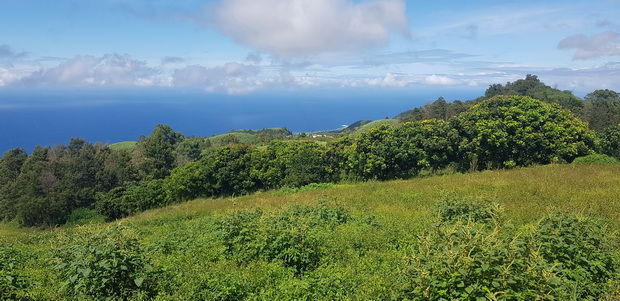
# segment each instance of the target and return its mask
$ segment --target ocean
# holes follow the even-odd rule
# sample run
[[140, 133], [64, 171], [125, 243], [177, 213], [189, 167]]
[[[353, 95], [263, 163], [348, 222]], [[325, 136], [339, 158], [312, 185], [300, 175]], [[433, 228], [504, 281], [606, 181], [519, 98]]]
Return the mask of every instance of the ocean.
[[337, 129], [363, 119], [374, 120], [393, 117], [399, 113], [435, 100], [441, 96], [448, 101], [472, 99], [484, 94], [484, 89], [471, 89], [461, 90], [416, 90], [412, 89], [386, 90], [289, 91], [261, 92], [244, 95], [207, 94], [201, 91], [155, 89], [151, 90], [111, 91], [86, 90], [70, 91], [51, 90], [47, 91], [0, 90], [0, 154], [12, 148], [20, 147], [29, 152], [37, 145], [47, 146], [66, 145], [72, 137], [81, 137], [90, 142], [113, 143], [130, 140], [136, 140], [142, 135], [149, 135], [156, 124], [166, 124], [188, 136], [208, 136], [225, 133], [231, 130], [285, 127], [294, 132], [308, 132]]

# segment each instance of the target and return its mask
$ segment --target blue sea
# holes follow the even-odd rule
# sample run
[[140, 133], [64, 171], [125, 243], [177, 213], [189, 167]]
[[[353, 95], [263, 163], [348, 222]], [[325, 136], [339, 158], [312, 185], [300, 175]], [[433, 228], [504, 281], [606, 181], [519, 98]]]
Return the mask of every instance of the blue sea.
[[483, 88], [461, 90], [440, 89], [436, 90], [422, 90], [408, 89], [385, 91], [387, 90], [282, 91], [255, 93], [244, 95], [231, 95], [211, 94], [193, 90], [168, 90], [164, 89], [119, 91], [80, 90], [76, 91], [42, 90], [29, 91], [23, 90], [0, 90], [0, 154], [12, 148], [20, 147], [29, 152], [37, 145], [47, 146], [66, 145], [72, 137], [81, 137], [90, 142], [112, 143], [137, 139], [142, 135], [149, 135], [156, 124], [166, 124], [188, 136], [209, 136], [239, 129], [259, 129], [277, 127], [285, 127], [294, 132], [308, 132], [337, 129], [363, 119], [374, 120], [393, 117], [399, 113], [435, 100], [441, 96], [448, 101], [472, 99], [484, 94]]

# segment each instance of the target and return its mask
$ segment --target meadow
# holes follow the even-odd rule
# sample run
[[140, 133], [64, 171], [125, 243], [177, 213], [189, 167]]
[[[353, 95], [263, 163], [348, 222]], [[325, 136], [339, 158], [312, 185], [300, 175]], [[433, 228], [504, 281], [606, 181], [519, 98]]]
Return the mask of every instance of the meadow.
[[[617, 260], [620, 249], [616, 233], [620, 226], [620, 166], [616, 164], [563, 164], [461, 174], [457, 173], [395, 181], [310, 185], [295, 189], [283, 189], [236, 197], [201, 199], [144, 212], [109, 224], [87, 217], [73, 222], [80, 225], [41, 230], [4, 224], [0, 227], [0, 256], [4, 259], [3, 279], [0, 283], [4, 299], [27, 300], [123, 300], [398, 300], [590, 300], [618, 298]], [[570, 257], [569, 261], [544, 256], [551, 253]], [[570, 241], [570, 248], [546, 250]]]

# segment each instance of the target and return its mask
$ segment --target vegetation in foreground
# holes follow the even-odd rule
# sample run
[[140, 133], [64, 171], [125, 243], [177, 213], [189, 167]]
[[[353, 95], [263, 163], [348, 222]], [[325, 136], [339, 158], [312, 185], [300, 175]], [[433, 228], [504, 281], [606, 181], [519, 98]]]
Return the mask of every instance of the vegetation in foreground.
[[[244, 130], [213, 138], [187, 137], [165, 125], [158, 125], [150, 136], [110, 147], [73, 138], [68, 146], [36, 148], [30, 156], [20, 149], [9, 150], [0, 160], [0, 216], [6, 223], [0, 227], [0, 298], [11, 300], [186, 300], [291, 300], [386, 299], [443, 300], [610, 300], [618, 297], [618, 188], [619, 110], [604, 110], [620, 103], [619, 93], [607, 90], [594, 91], [582, 101], [566, 91], [556, 91], [529, 75], [525, 79], [504, 85], [492, 85], [481, 99], [447, 104], [443, 99], [400, 115], [396, 119], [373, 122], [328, 143], [292, 136], [287, 129]], [[53, 228], [51, 232], [17, 228], [13, 225]], [[211, 197], [153, 211], [148, 210], [185, 202], [200, 197]], [[103, 222], [139, 214], [134, 218], [109, 224]], [[215, 197], [255, 193], [259, 194], [229, 199]], [[414, 178], [419, 179], [380, 183], [375, 181]], [[524, 169], [528, 166], [563, 163]]]
[[128, 219], [107, 224], [88, 217], [74, 222], [83, 226], [67, 226], [51, 231], [20, 229], [5, 225], [0, 230], [2, 273], [0, 288], [2, 300], [235, 300], [525, 300], [615, 300], [620, 286], [618, 273], [618, 246], [620, 171], [615, 164], [592, 164], [552, 165], [510, 170], [450, 175], [409, 180], [312, 187], [296, 193], [267, 192], [236, 198], [204, 199], [146, 212]]

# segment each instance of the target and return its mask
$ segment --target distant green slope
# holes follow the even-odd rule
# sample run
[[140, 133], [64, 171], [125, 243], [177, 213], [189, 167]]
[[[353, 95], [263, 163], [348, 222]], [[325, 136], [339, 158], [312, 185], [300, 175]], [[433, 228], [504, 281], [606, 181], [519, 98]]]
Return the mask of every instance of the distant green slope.
[[246, 129], [238, 130], [234, 130], [227, 133], [219, 135], [215, 135], [209, 138], [210, 142], [215, 145], [221, 144], [223, 139], [227, 137], [232, 136], [236, 138], [239, 143], [249, 144], [253, 144], [258, 143], [259, 137], [262, 135], [272, 138], [279, 139], [283, 139], [293, 134], [287, 128], [265, 128], [267, 129], [256, 130]]
[[251, 144], [255, 143], [256, 139], [256, 134], [237, 132], [231, 132], [226, 134], [216, 135], [208, 138], [212, 144], [216, 145], [221, 143], [223, 139], [227, 136], [234, 136], [240, 143]]
[[125, 142], [120, 142], [112, 144], [111, 143], [108, 147], [113, 150], [132, 150], [136, 148], [137, 142], [135, 141], [123, 141]]
[[353, 136], [368, 132], [374, 128], [378, 127], [382, 125], [396, 125], [401, 121], [394, 119], [380, 119], [382, 120], [378, 120], [367, 123], [363, 125], [356, 130], [350, 133], [350, 135], [354, 135]]

